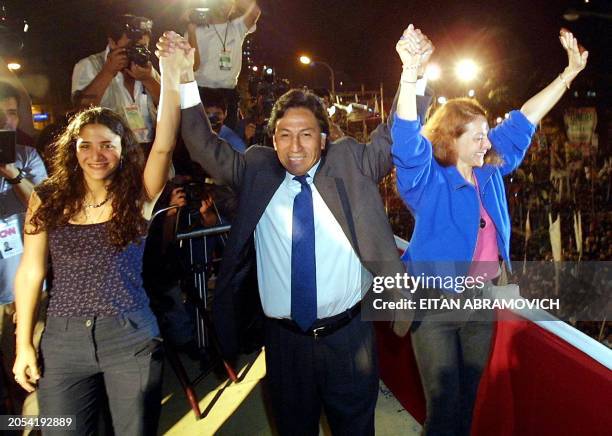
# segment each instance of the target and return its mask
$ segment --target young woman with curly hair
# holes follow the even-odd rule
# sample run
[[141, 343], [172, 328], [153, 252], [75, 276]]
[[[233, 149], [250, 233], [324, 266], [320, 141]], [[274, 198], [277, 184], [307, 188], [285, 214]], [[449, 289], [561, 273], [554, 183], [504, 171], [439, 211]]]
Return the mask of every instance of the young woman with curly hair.
[[[565, 93], [571, 82], [586, 65], [588, 52], [582, 51], [572, 33], [562, 30], [559, 39], [568, 56], [568, 65], [560, 75], [495, 128], [489, 129], [486, 112], [475, 99], [451, 99], [437, 110], [423, 127], [417, 116], [415, 93], [415, 83], [422, 53], [424, 34], [410, 26], [396, 45], [403, 64], [403, 71], [395, 121], [391, 131], [393, 140], [392, 153], [397, 172], [397, 185], [400, 195], [415, 217], [415, 228], [408, 248], [402, 257], [411, 273], [417, 275], [422, 272], [429, 277], [452, 277], [455, 284], [481, 277], [481, 295], [476, 285], [472, 290], [453, 285], [436, 285], [439, 289], [419, 289], [417, 295], [431, 295], [438, 298], [457, 298], [457, 294], [467, 291], [470, 296], [488, 296], [491, 281], [499, 275], [499, 258], [509, 263], [510, 223], [504, 185], [502, 177], [514, 171], [520, 164], [529, 146], [537, 124]], [[491, 313], [484, 311], [439, 311], [422, 312], [411, 328], [411, 339], [425, 394], [427, 415], [423, 435], [470, 435], [473, 408], [481, 375], [488, 358], [492, 331]]]
[[[159, 329], [143, 287], [141, 277], [144, 240], [154, 204], [167, 180], [179, 122], [179, 87], [180, 63], [170, 57], [160, 59], [162, 74], [162, 91], [155, 139], [146, 163], [134, 135], [122, 118], [107, 108], [90, 108], [76, 115], [56, 143], [52, 163], [52, 176], [36, 188], [30, 199], [26, 220], [23, 257], [16, 276], [17, 354], [13, 370], [17, 382], [30, 393], [38, 388], [41, 415], [73, 415], [76, 434], [95, 434], [100, 398], [108, 398], [115, 434], [155, 434], [160, 406], [162, 363]], [[48, 253], [54, 270], [53, 288], [50, 292], [46, 326], [41, 342], [39, 359], [32, 344], [32, 326], [42, 283], [46, 276]], [[69, 429], [54, 428], [62, 432]]]

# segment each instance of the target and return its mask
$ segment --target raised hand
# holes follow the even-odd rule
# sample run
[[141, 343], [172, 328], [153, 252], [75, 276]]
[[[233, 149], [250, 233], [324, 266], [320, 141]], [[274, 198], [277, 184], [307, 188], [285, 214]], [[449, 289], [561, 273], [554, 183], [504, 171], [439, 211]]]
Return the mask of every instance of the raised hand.
[[403, 65], [402, 81], [410, 83], [415, 82], [419, 73], [422, 73], [425, 64], [429, 59], [434, 50], [433, 45], [429, 40], [419, 29], [415, 29], [411, 23], [404, 32], [396, 45], [396, 49], [402, 61]]
[[167, 31], [158, 39], [156, 54], [160, 60], [160, 68], [163, 76], [165, 72], [172, 75], [180, 76], [189, 71], [193, 71], [194, 54], [194, 50], [189, 44], [187, 40], [180, 35], [173, 31]]
[[[183, 207], [187, 205], [186, 194], [183, 187], [177, 187], [172, 190], [171, 197], [169, 204], [170, 206], [174, 206]], [[178, 209], [174, 208], [169, 210], [165, 213], [169, 216], [177, 215]]]
[[128, 67], [129, 61], [127, 57], [125, 48], [115, 48], [109, 52], [103, 67], [114, 76], [119, 72]]
[[563, 28], [561, 28], [559, 39], [564, 49], [566, 50], [568, 58], [568, 65], [563, 73], [566, 80], [571, 80], [577, 76], [579, 72], [583, 70], [586, 66], [589, 53], [581, 46], [571, 32]]

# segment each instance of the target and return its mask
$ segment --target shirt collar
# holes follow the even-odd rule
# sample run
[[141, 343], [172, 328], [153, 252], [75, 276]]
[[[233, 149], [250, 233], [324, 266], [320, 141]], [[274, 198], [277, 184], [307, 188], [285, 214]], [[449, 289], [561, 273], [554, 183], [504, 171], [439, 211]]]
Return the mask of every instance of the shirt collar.
[[[459, 172], [455, 165], [449, 166], [444, 168], [444, 169], [452, 185], [455, 190], [468, 185], [471, 185]], [[491, 177], [496, 168], [494, 166], [485, 164], [482, 168], [477, 167], [473, 168], [474, 175], [478, 181], [479, 186], [482, 188], [484, 187]]]
[[[312, 184], [314, 182], [314, 178], [318, 168], [321, 162], [321, 159], [319, 159], [316, 164], [311, 167], [307, 174], [309, 177], [306, 178], [308, 184]], [[287, 171], [286, 170], [285, 181], [287, 183], [300, 183], [295, 180], [294, 179], [295, 175], [292, 174]]]

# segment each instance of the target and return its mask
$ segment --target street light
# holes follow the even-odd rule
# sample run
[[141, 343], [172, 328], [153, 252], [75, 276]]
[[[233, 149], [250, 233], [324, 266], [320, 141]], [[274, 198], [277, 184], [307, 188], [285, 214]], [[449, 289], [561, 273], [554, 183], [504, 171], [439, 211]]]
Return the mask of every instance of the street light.
[[314, 66], [315, 65], [322, 65], [328, 69], [330, 74], [331, 88], [331, 93], [334, 98], [335, 96], [335, 75], [334, 71], [331, 66], [327, 63], [322, 61], [316, 60], [318, 61], [313, 61], [310, 57], [303, 55], [298, 59], [302, 64]]
[[467, 59], [463, 59], [457, 63], [455, 68], [455, 72], [459, 80], [466, 82], [474, 80], [477, 76], [479, 70], [477, 64], [473, 60]]
[[439, 79], [441, 75], [441, 71], [440, 66], [434, 63], [432, 63], [427, 65], [424, 75], [429, 80], [434, 81]]

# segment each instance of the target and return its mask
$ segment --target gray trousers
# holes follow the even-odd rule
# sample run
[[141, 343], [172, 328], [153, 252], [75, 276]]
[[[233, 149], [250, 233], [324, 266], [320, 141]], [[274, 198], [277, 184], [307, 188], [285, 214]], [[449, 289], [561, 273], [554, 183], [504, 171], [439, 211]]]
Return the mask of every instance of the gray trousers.
[[493, 322], [493, 313], [485, 311], [471, 311], [463, 320], [459, 320], [456, 312], [437, 313], [430, 316], [425, 316], [422, 321], [414, 323], [411, 332], [411, 339], [426, 399], [426, 418], [423, 434], [429, 436], [461, 436], [470, 434], [473, 409], [482, 372], [487, 363], [490, 350]]
[[41, 415], [73, 415], [76, 422], [76, 431], [44, 431], [45, 434], [89, 435], [97, 433], [98, 413], [107, 395], [115, 435], [155, 435], [161, 406], [161, 386], [163, 359], [162, 345], [157, 322], [149, 307], [139, 311], [108, 318], [48, 317], [41, 344], [42, 377], [39, 383], [39, 398]]

